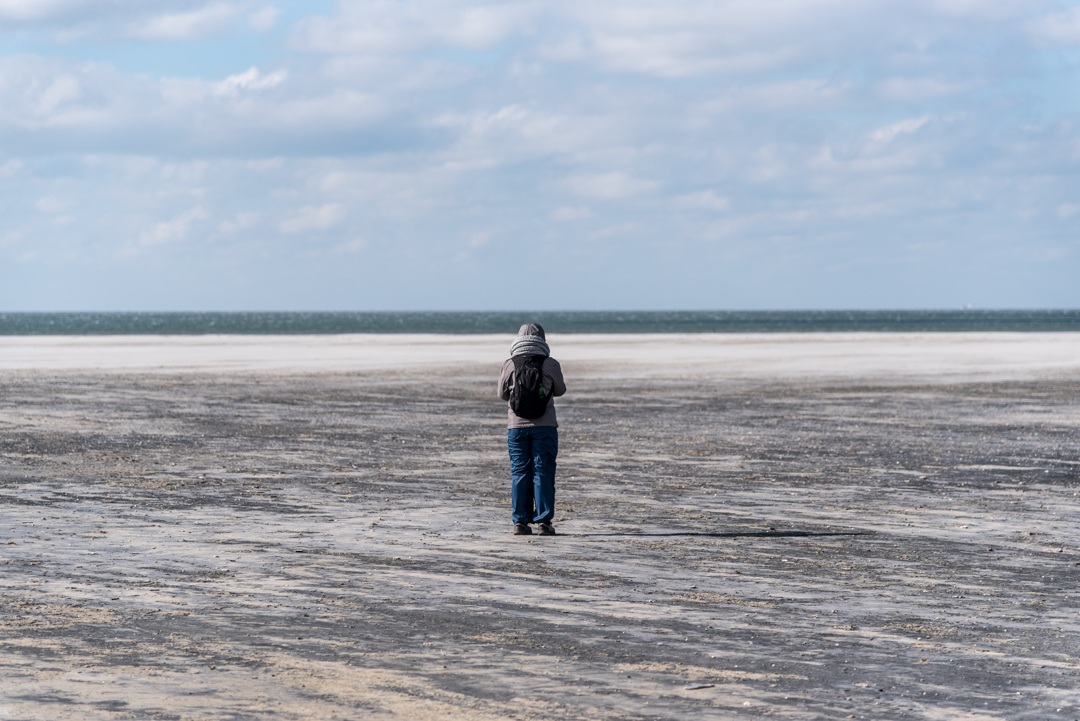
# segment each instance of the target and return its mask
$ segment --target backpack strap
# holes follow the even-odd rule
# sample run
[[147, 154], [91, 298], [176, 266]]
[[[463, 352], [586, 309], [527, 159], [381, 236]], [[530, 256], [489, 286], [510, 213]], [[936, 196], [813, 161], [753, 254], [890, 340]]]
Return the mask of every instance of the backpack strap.
[[[511, 358], [516, 370], [520, 369], [522, 366], [530, 363], [536, 365], [542, 372], [543, 363], [549, 356], [537, 355], [519, 355]], [[535, 363], [536, 359], [540, 359], [540, 363]]]

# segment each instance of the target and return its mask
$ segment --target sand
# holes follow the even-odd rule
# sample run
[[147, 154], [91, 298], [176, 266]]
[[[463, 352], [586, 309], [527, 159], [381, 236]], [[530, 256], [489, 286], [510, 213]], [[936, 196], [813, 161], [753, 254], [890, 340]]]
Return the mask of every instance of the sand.
[[[671, 377], [686, 374], [713, 380], [795, 378], [969, 380], [1035, 378], [1080, 372], [1080, 333], [793, 333], [789, 334], [727, 334], [551, 335], [550, 341], [562, 362], [573, 366], [586, 377]], [[423, 334], [380, 335], [348, 334], [332, 336], [44, 336], [0, 337], [0, 370], [97, 370], [109, 372], [352, 372], [363, 370], [499, 365], [506, 356], [511, 337], [496, 335], [451, 336]]]
[[147, 719], [572, 718], [1013, 719], [1080, 718], [1077, 575], [1080, 570], [1080, 334], [808, 334], [761, 336], [552, 336], [571, 391], [559, 403], [561, 443], [556, 538], [510, 536], [504, 422], [493, 381], [510, 339], [491, 336], [0, 338], [0, 719]]

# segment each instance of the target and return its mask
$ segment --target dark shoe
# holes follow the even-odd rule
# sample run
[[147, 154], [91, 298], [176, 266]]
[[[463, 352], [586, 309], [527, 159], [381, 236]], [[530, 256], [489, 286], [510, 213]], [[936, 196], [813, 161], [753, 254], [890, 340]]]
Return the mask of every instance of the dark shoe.
[[522, 523], [518, 523], [514, 525], [514, 535], [532, 535], [532, 530], [528, 524]]
[[538, 535], [543, 536], [552, 536], [556, 535], [555, 531], [553, 527], [550, 523], [540, 523], [538, 526]]

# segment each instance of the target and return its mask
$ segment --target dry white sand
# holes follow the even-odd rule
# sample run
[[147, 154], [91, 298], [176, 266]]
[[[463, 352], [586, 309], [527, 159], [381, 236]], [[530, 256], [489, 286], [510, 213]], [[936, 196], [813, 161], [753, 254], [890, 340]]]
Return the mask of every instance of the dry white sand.
[[[552, 335], [549, 340], [555, 357], [582, 376], [646, 377], [685, 374], [762, 380], [821, 378], [931, 380], [950, 381], [1073, 377], [1080, 372], [1080, 333], [794, 333], [788, 334], [610, 334]], [[505, 358], [512, 338], [508, 335], [352, 334], [313, 336], [29, 336], [0, 338], [0, 370], [72, 370], [166, 372], [204, 371], [221, 372], [332, 372], [414, 368], [452, 364], [497, 365]]]

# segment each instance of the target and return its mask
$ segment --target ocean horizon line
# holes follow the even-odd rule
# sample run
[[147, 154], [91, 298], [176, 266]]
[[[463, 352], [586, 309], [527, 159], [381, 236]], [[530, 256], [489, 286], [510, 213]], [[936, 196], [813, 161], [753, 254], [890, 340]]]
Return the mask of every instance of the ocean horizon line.
[[284, 335], [437, 333], [458, 335], [514, 333], [523, 322], [538, 322], [551, 333], [759, 333], [808, 332], [1080, 332], [1080, 309], [956, 309], [743, 310], [525, 311], [194, 311], [0, 312], [0, 336], [45, 335]]

